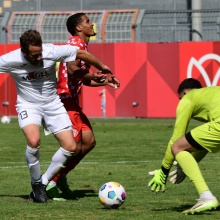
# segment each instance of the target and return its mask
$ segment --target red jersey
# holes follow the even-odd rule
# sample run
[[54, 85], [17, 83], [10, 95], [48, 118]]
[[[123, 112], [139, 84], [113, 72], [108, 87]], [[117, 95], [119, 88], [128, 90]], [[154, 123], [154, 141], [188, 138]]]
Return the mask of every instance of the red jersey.
[[[73, 77], [73, 75], [68, 74], [67, 69], [66, 63], [65, 62], [61, 62], [59, 68], [57, 84], [57, 91], [60, 96], [61, 99], [72, 98], [75, 103], [75, 104], [79, 105], [78, 95], [83, 84], [83, 81], [84, 80]], [[68, 40], [67, 44], [79, 47], [79, 49], [88, 51], [87, 50], [87, 46], [83, 40], [77, 36], [73, 36]], [[84, 62], [85, 61], [80, 60], [80, 68], [89, 72], [90, 67], [91, 65]]]

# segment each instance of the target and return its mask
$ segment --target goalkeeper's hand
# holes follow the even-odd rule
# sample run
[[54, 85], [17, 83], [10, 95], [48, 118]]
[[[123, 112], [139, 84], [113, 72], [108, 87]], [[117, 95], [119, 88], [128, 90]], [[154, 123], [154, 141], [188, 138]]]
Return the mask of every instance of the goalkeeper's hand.
[[173, 164], [177, 166], [177, 169], [169, 173], [169, 177], [170, 177], [169, 181], [173, 184], [180, 184], [186, 177], [186, 176], [179, 164], [176, 162], [176, 164]]
[[150, 187], [152, 192], [164, 192], [166, 187], [166, 183], [167, 177], [169, 175], [164, 174], [163, 170], [162, 169], [158, 170], [157, 170], [149, 172], [150, 176], [152, 172], [154, 176], [148, 184], [148, 187]]
[[[185, 173], [182, 170], [182, 169], [179, 164], [175, 161], [174, 160], [173, 165], [177, 167], [177, 169], [169, 173], [169, 177], [170, 177], [169, 181], [173, 184], [180, 184], [186, 177]], [[155, 172], [156, 171], [150, 171], [148, 174], [152, 176], [154, 176]]]

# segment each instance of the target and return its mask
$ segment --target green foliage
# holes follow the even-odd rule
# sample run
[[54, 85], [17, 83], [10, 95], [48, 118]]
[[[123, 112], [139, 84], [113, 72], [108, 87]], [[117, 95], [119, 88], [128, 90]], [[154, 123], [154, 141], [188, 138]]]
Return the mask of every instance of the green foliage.
[[[156, 220], [183, 219], [220, 219], [219, 209], [194, 216], [185, 216], [180, 212], [195, 204], [198, 197], [196, 190], [191, 182], [187, 178], [182, 184], [174, 185], [168, 182], [165, 193], [157, 194], [151, 192], [147, 186], [150, 179], [147, 172], [160, 168], [161, 164], [168, 141], [172, 134], [175, 119], [97, 119], [90, 119], [93, 127], [97, 142], [96, 146], [68, 176], [68, 182], [70, 186], [74, 191], [78, 199], [61, 202], [54, 202], [50, 201], [46, 204], [36, 204], [28, 201], [28, 196], [31, 190], [29, 172], [27, 168], [24, 154], [26, 147], [26, 141], [17, 123], [17, 119], [13, 119], [10, 124], [0, 124], [0, 219], [42, 219], [49, 220], [47, 219], [106, 220], [141, 220], [152, 219]], [[127, 193], [127, 197], [124, 204], [117, 210], [110, 210], [104, 209], [98, 200], [98, 191], [100, 186], [104, 183], [109, 181], [116, 181], [120, 183], [124, 186]], [[219, 182], [220, 176], [218, 172], [219, 159], [218, 154], [209, 154], [200, 164], [200, 168], [210, 188], [216, 197], [220, 200], [219, 189]], [[43, 173], [46, 170], [50, 162], [52, 156], [59, 146], [56, 140], [52, 135], [45, 137], [42, 130], [41, 151], [41, 168]], [[194, 121], [190, 125], [191, 128], [199, 124]]]

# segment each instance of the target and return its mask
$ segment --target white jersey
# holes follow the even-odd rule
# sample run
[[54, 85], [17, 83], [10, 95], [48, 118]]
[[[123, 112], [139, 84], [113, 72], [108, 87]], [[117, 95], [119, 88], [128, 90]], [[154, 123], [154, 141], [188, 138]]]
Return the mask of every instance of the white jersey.
[[9, 73], [13, 78], [15, 82], [17, 90], [17, 103], [25, 101], [35, 103], [40, 103], [47, 102], [53, 100], [57, 97], [56, 78], [56, 73], [55, 66], [57, 61], [61, 61], [68, 62], [76, 60], [76, 53], [79, 47], [68, 46], [70, 45], [64, 45], [60, 46], [51, 44], [42, 44], [42, 63], [36, 66], [35, 66], [30, 63], [25, 59], [23, 54], [20, 49], [15, 50], [8, 53], [4, 55], [0, 56], [0, 72]]

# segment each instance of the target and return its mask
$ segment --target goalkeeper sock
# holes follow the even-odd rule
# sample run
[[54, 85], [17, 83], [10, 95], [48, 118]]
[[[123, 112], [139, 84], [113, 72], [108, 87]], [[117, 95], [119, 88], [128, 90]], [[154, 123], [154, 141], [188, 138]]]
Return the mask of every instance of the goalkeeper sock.
[[203, 193], [204, 191], [208, 191], [209, 189], [202, 175], [198, 165], [194, 158], [190, 153], [186, 151], [182, 151], [176, 155], [176, 159], [179, 164], [183, 170], [183, 171], [189, 178], [192, 181], [196, 188], [199, 194]]
[[200, 198], [210, 199], [214, 199], [215, 198], [212, 193], [211, 191], [207, 190], [208, 191], [204, 191], [204, 192], [200, 194]]

